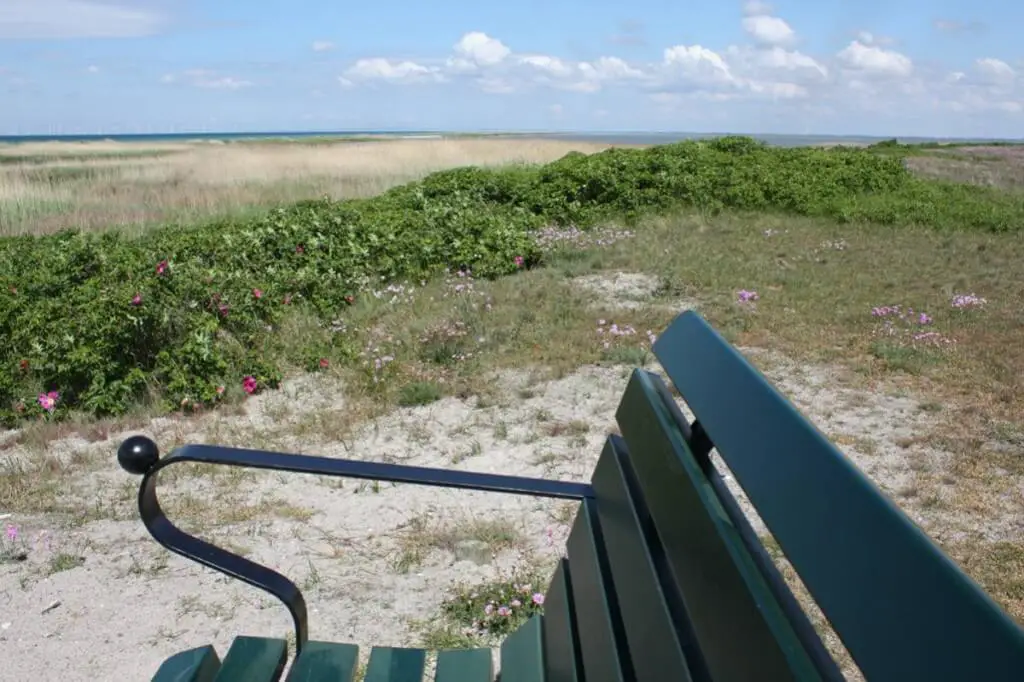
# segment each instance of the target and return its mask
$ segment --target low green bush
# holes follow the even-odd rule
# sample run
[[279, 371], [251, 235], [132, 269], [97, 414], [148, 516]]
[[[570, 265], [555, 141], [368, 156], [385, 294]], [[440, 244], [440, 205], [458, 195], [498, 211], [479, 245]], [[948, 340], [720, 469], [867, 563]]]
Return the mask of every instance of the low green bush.
[[[691, 207], [713, 214], [721, 210], [773, 211], [850, 221], [996, 231], [1019, 230], [1024, 223], [1024, 204], [1021, 195], [912, 177], [900, 156], [861, 149], [772, 148], [745, 137], [727, 137], [640, 149], [613, 149], [594, 155], [572, 153], [547, 165], [445, 170], [370, 199], [305, 201], [250, 219], [234, 219], [196, 226], [171, 225], [139, 236], [74, 232], [0, 239], [0, 422], [9, 426], [24, 418], [57, 418], [73, 408], [97, 415], [119, 415], [148, 400], [170, 410], [215, 404], [229, 387], [241, 386], [249, 392], [276, 385], [281, 376], [278, 328], [291, 306], [327, 325], [371, 282], [427, 278], [447, 269], [471, 269], [477, 277], [497, 277], [539, 263], [543, 255], [533, 236], [541, 228], [554, 225], [588, 228], [609, 219], [631, 223], [652, 212]], [[323, 333], [295, 352], [297, 366], [315, 358], [355, 359], [359, 352], [347, 335]]]

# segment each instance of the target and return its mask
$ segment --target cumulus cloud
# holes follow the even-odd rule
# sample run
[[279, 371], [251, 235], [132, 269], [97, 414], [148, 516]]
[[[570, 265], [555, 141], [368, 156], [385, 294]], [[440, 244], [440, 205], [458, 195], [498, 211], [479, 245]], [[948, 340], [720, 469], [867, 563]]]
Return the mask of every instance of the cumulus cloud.
[[0, 39], [34, 39], [43, 40], [85, 38], [123, 38], [155, 35], [168, 25], [169, 17], [158, 9], [141, 7], [139, 2], [131, 3], [124, 0], [116, 3], [98, 2], [91, 0], [1, 0], [0, 5]]
[[767, 15], [752, 15], [743, 18], [742, 23], [744, 31], [760, 43], [767, 45], [789, 45], [795, 41], [796, 34], [786, 21], [778, 17]]
[[735, 79], [728, 64], [717, 52], [699, 45], [678, 45], [664, 49], [663, 60], [666, 67], [672, 72], [705, 82], [730, 84], [734, 83]]
[[451, 60], [456, 66], [475, 67], [483, 67], [496, 65], [503, 61], [512, 51], [500, 41], [481, 32], [471, 32], [463, 35], [461, 39], [454, 45], [455, 56]]
[[437, 69], [407, 60], [401, 61], [382, 58], [367, 58], [357, 60], [354, 65], [345, 71], [343, 78], [347, 82], [371, 81], [376, 80], [400, 83], [435, 81], [441, 80], [442, 76]]
[[909, 56], [891, 47], [893, 41], [866, 31], [851, 32], [856, 38], [834, 55], [813, 55], [793, 48], [797, 33], [764, 2], [748, 2], [744, 7], [743, 27], [750, 38], [746, 42], [719, 50], [700, 44], [678, 44], [663, 49], [660, 60], [642, 61], [608, 55], [588, 60], [576, 60], [553, 54], [519, 52], [496, 37], [476, 30], [462, 35], [448, 54], [398, 60], [379, 57], [359, 59], [338, 79], [344, 87], [355, 87], [368, 82], [411, 83], [445, 83], [452, 87], [471, 87], [492, 95], [512, 95], [542, 88], [581, 93], [618, 90], [645, 97], [659, 108], [691, 109], [696, 102], [774, 101], [811, 116], [821, 112], [870, 112], [888, 116], [892, 111], [951, 108], [961, 111], [999, 111], [1010, 115], [1024, 99], [1015, 88], [1020, 81], [1012, 65], [993, 57], [984, 57], [958, 71], [938, 71], [931, 64], [915, 65]]
[[975, 61], [975, 68], [983, 78], [989, 81], [997, 83], [1011, 83], [1016, 77], [1016, 73], [1014, 69], [1004, 61], [994, 58], [980, 58]]
[[876, 75], [889, 76], [909, 76], [913, 70], [913, 65], [910, 58], [894, 50], [889, 50], [873, 45], [866, 45], [858, 40], [854, 40], [845, 48], [839, 52], [837, 56], [844, 66], [850, 69]]

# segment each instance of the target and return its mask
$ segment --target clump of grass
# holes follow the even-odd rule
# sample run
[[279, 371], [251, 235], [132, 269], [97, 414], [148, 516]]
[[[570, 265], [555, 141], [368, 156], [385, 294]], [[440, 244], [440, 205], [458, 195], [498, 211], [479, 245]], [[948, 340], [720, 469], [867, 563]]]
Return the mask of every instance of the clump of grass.
[[442, 388], [436, 383], [427, 381], [418, 381], [405, 384], [399, 392], [398, 404], [402, 406], [419, 406], [426, 405], [441, 399], [443, 392]]

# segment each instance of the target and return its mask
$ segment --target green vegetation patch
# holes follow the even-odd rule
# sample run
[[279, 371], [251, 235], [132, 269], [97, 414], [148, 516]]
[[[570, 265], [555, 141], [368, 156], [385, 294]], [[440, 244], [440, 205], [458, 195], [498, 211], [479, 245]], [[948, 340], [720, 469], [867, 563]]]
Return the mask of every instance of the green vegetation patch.
[[[914, 178], [898, 155], [863, 149], [770, 148], [749, 138], [729, 137], [639, 149], [613, 149], [589, 156], [574, 152], [551, 164], [494, 169], [464, 168], [440, 172], [370, 199], [305, 201], [260, 215], [193, 226], [169, 226], [138, 236], [73, 232], [0, 239], [0, 325], [5, 343], [0, 352], [0, 422], [11, 426], [23, 418], [59, 418], [74, 408], [94, 415], [120, 415], [147, 401], [169, 410], [213, 405], [234, 390], [252, 393], [277, 384], [287, 363], [308, 367], [328, 358], [343, 365], [360, 361], [361, 344], [337, 321], [371, 285], [431, 278], [447, 270], [491, 278], [541, 264], [543, 239], [555, 228], [587, 231], [612, 221], [640, 225], [639, 219], [652, 213], [691, 208], [712, 214], [725, 210], [774, 212], [889, 225], [1004, 232], [1024, 226], [1024, 200], [1020, 194]], [[431, 332], [428, 360], [439, 367], [464, 354], [465, 338]], [[433, 396], [421, 386], [407, 389], [406, 402], [417, 403]], [[915, 362], [880, 349], [879, 353], [896, 362]], [[293, 334], [296, 320], [303, 320], [303, 334]]]

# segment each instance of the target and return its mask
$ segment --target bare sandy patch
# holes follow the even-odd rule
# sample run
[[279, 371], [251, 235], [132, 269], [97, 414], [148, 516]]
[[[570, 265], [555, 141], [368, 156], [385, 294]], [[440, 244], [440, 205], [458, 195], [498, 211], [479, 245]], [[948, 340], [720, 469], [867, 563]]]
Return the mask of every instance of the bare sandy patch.
[[691, 299], [682, 299], [660, 302], [651, 301], [660, 294], [663, 285], [657, 276], [644, 273], [614, 272], [579, 276], [572, 279], [572, 284], [593, 296], [595, 306], [623, 310], [656, 309], [677, 313], [692, 309], [697, 309], [698, 303]]
[[[493, 580], [525, 565], [549, 572], [562, 549], [576, 505], [550, 500], [337, 479], [178, 465], [167, 470], [161, 489], [165, 506], [182, 526], [286, 573], [302, 588], [309, 604], [312, 637], [373, 645], [419, 645], [417, 622], [431, 618], [454, 583]], [[148, 537], [136, 516], [134, 498], [138, 481], [117, 468], [113, 453], [124, 432], [102, 442], [57, 441], [48, 454], [92, 463], [62, 493], [86, 509], [104, 508], [79, 520], [0, 509], [20, 531], [27, 558], [0, 564], [0, 633], [17, 679], [146, 679], [169, 654], [212, 642], [222, 653], [236, 634], [285, 635], [291, 627], [285, 610], [268, 596], [166, 552]], [[557, 381], [542, 381], [532, 372], [504, 373], [495, 377], [504, 397], [496, 403], [450, 397], [426, 406], [399, 409], [340, 432], [326, 427], [352, 409], [342, 385], [321, 374], [288, 381], [284, 390], [250, 398], [240, 415], [214, 414], [190, 420], [156, 419], [147, 430], [165, 449], [177, 441], [214, 442], [370, 460], [581, 481], [589, 480], [629, 375], [628, 366], [586, 367]], [[902, 492], [915, 484], [914, 472], [939, 476], [950, 455], [914, 442], [936, 425], [937, 417], [918, 408], [920, 400], [879, 385], [867, 392], [845, 382], [842, 373], [826, 366], [798, 366], [770, 353], [747, 348], [747, 352], [820, 428], [837, 440], [849, 457], [934, 535], [966, 532], [979, 521]], [[993, 537], [1019, 539], [1022, 533], [1012, 519], [988, 527]], [[749, 517], [758, 520], [732, 479], [728, 480]]]

